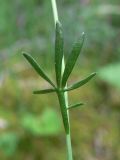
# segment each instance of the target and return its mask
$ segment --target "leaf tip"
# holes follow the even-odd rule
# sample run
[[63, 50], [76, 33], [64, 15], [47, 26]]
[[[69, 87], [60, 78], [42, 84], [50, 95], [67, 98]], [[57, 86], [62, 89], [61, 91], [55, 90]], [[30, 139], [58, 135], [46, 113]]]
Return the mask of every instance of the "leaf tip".
[[85, 105], [85, 103], [80, 103], [80, 105]]
[[22, 54], [25, 58], [28, 54], [27, 53], [23, 51]]
[[32, 91], [33, 94], [36, 94], [36, 91]]
[[95, 76], [96, 76], [97, 72], [94, 72], [90, 75]]

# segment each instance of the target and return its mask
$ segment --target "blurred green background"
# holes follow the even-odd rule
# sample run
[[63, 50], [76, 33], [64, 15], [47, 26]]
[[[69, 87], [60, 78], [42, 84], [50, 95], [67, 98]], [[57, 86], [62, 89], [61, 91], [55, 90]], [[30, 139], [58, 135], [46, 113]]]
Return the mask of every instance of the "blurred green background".
[[[20, 52], [25, 51], [31, 53], [38, 61], [47, 73], [55, 80], [54, 67], [54, 24], [50, 0], [0, 0], [0, 160], [65, 160], [66, 158], [65, 136], [60, 113], [59, 105], [55, 94], [36, 96], [32, 94], [32, 90], [39, 88], [45, 88], [49, 87], [47, 83], [37, 75], [26, 61]], [[69, 95], [70, 103], [81, 101], [85, 102], [87, 104], [80, 109], [74, 109], [70, 111], [73, 151], [75, 160], [120, 160], [120, 43], [120, 0], [62, 0], [58, 2], [57, 0], [60, 19], [63, 25], [65, 42], [65, 52], [66, 58], [72, 47], [71, 47], [73, 43], [78, 37], [83, 30], [86, 34], [86, 39], [84, 45], [84, 47], [70, 79], [70, 83], [82, 78], [92, 72], [97, 71], [98, 73], [95, 79], [85, 86], [76, 91], [72, 91]]]

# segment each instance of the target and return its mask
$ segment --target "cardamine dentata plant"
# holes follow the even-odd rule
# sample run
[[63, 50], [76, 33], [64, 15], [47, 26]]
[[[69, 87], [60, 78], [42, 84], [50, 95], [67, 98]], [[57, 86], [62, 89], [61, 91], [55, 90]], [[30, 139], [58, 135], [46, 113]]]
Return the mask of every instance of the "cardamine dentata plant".
[[[64, 40], [63, 35], [62, 26], [58, 19], [55, 22], [55, 28], [56, 32], [55, 37], [55, 57], [54, 61], [55, 63], [56, 83], [53, 82], [41, 67], [37, 62], [31, 55], [27, 53], [23, 53], [24, 56], [38, 74], [51, 85], [51, 88], [41, 90], [37, 90], [32, 93], [37, 94], [44, 94], [51, 93], [55, 92], [57, 94], [60, 106], [63, 122], [66, 135], [67, 148], [68, 152], [68, 160], [73, 160], [72, 152], [71, 139], [70, 130], [69, 111], [70, 109], [82, 106], [84, 104], [80, 102], [76, 104], [70, 105], [69, 105], [68, 101], [68, 97], [67, 93], [72, 90], [74, 90], [84, 85], [93, 78], [96, 74], [97, 73], [93, 73], [91, 74], [85, 78], [69, 86], [67, 86], [67, 82], [69, 78], [77, 60], [82, 48], [84, 42], [85, 36], [85, 35], [83, 32], [80, 38], [74, 43], [71, 53], [69, 55], [67, 61], [66, 59], [66, 64], [64, 64]], [[54, 0], [53, 0], [54, 4], [55, 5], [56, 5]]]

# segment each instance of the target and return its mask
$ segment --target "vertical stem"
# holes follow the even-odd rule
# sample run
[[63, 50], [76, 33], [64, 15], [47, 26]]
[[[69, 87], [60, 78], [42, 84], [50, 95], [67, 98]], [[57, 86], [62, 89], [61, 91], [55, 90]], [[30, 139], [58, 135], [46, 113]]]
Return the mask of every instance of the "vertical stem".
[[67, 148], [68, 152], [68, 160], [73, 160], [72, 149], [71, 141], [71, 137], [70, 133], [66, 135]]
[[56, 1], [57, 0], [51, 0], [53, 12], [54, 19], [55, 25], [56, 27], [56, 22], [59, 21], [58, 16], [57, 8]]
[[[68, 160], [73, 160], [72, 149], [71, 141], [70, 128], [69, 113], [69, 109], [68, 111], [66, 107], [66, 109], [68, 119], [69, 123], [68, 121], [69, 125], [69, 133], [67, 134], [66, 135], [67, 151], [68, 153]], [[55, 25], [56, 27], [56, 22], [59, 21], [57, 7], [56, 0], [51, 0], [51, 1], [53, 12]], [[68, 105], [68, 96], [67, 92], [64, 93], [64, 97], [66, 105], [67, 107]], [[64, 58], [63, 56], [62, 63], [62, 73], [60, 74], [63, 74], [65, 66]], [[66, 86], [67, 88], [67, 85]]]
[[[69, 123], [69, 134], [66, 135], [66, 140], [68, 153], [68, 160], [73, 160], [72, 149], [71, 140], [70, 127], [69, 113], [69, 110], [67, 110], [67, 114]], [[66, 91], [64, 94], [65, 98], [66, 106], [68, 106], [68, 95]], [[63, 61], [64, 61], [64, 60], [63, 59]], [[66, 84], [66, 86], [67, 86], [67, 85]]]

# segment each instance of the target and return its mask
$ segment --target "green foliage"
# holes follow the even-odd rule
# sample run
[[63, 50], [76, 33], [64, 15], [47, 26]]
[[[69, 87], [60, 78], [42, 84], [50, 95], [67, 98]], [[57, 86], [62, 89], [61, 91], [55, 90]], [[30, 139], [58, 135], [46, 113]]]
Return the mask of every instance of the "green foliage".
[[115, 64], [111, 64], [104, 67], [100, 69], [99, 73], [99, 77], [103, 80], [114, 86], [115, 86], [115, 87], [120, 89], [120, 64], [118, 63], [113, 63]]
[[96, 74], [97, 73], [92, 73], [91, 75], [84, 79], [79, 81], [79, 82], [76, 83], [65, 89], [64, 90], [64, 91], [68, 91], [76, 89], [84, 85], [92, 79]]
[[78, 41], [74, 44], [71, 54], [70, 54], [66, 63], [65, 68], [63, 75], [62, 81], [62, 85], [64, 88], [70, 75], [77, 60], [79, 55], [81, 52], [82, 47], [84, 42], [84, 32], [82, 35], [82, 38], [78, 39]]
[[67, 108], [70, 109], [71, 109], [79, 107], [85, 104], [81, 103], [78, 103], [73, 105], [72, 105]]
[[28, 55], [30, 54], [23, 53], [24, 56], [32, 66], [35, 70], [41, 77], [47, 81], [54, 87], [56, 86], [53, 84], [53, 83], [45, 73], [37, 63], [32, 56]]
[[[31, 68], [24, 63], [23, 59], [19, 53], [23, 50], [33, 54], [39, 63], [40, 60], [42, 68], [47, 71], [51, 77], [54, 76], [53, 61], [54, 52], [53, 43], [54, 36], [53, 29], [53, 20], [51, 20], [52, 15], [50, 1], [40, 0], [0, 0], [0, 117], [5, 119], [8, 123], [12, 127], [6, 130], [0, 129], [0, 137], [8, 133], [13, 133], [13, 127], [16, 135], [25, 133], [19, 142], [14, 153], [9, 156], [0, 146], [0, 160], [7, 160], [13, 159], [18, 160], [34, 159], [47, 160], [45, 159], [56, 160], [56, 156], [59, 160], [66, 159], [64, 141], [62, 135], [42, 138], [34, 134], [29, 134], [28, 130], [21, 126], [20, 116], [31, 115], [39, 119], [38, 114], [41, 118], [41, 111], [48, 106], [52, 106], [53, 109], [58, 106], [57, 100], [54, 98], [55, 94], [53, 95], [34, 96], [30, 91], [44, 87], [48, 88], [48, 85], [33, 72]], [[100, 69], [100, 79], [99, 83], [92, 83], [86, 87], [69, 93], [70, 97], [70, 104], [74, 104], [82, 99], [86, 102], [87, 107], [84, 107], [80, 112], [75, 109], [70, 112], [72, 123], [72, 141], [74, 145], [74, 156], [76, 160], [93, 158], [94, 159], [103, 159], [120, 160], [119, 125], [120, 109], [119, 92], [119, 69], [116, 68], [113, 72], [109, 73], [109, 81], [107, 76], [108, 70], [102, 77]], [[59, 5], [59, 12], [64, 28], [64, 35], [65, 41], [64, 46], [64, 53], [66, 57], [69, 56], [69, 51], [72, 45], [74, 37], [79, 35], [84, 30], [86, 34], [85, 54], [80, 56], [80, 62], [78, 58], [78, 63], [68, 84], [70, 84], [93, 70], [93, 68], [99, 68], [97, 67], [104, 69], [103, 65], [104, 63], [105, 68], [109, 66], [107, 64], [119, 62], [120, 54], [120, 49], [119, 45], [120, 39], [119, 33], [120, 31], [119, 0], [102, 0], [90, 1], [84, 0], [78, 1], [68, 0], [58, 1]], [[106, 82], [108, 90], [106, 90], [102, 81]], [[111, 88], [111, 85], [116, 87], [118, 90]], [[99, 145], [96, 146], [95, 142], [99, 142]]]
[[56, 92], [56, 89], [45, 89], [47, 90], [43, 90], [33, 91], [33, 94], [44, 94], [49, 93]]
[[[68, 106], [66, 106], [66, 100], [65, 102], [64, 92], [79, 88], [80, 87], [85, 84], [90, 80], [97, 74], [95, 73], [91, 74], [91, 75], [77, 83], [72, 85], [71, 87], [66, 88], [66, 84], [69, 77], [71, 73], [79, 55], [81, 51], [84, 41], [84, 34], [82, 34], [82, 41], [81, 38], [74, 44], [71, 54], [70, 54], [66, 63], [64, 71], [62, 76], [62, 72], [61, 72], [63, 68], [62, 64], [63, 56], [63, 37], [62, 33], [61, 24], [57, 22], [56, 25], [56, 32], [55, 51], [55, 65], [56, 77], [57, 87], [55, 87], [55, 84], [49, 79], [47, 75], [41, 68], [34, 59], [33, 57], [28, 54], [24, 53], [23, 54], [24, 56], [27, 60], [37, 72], [40, 76], [50, 83], [55, 89], [50, 89], [38, 91], [32, 92], [35, 94], [41, 94], [50, 93], [56, 91], [59, 101], [62, 115], [63, 119], [64, 127], [67, 134], [69, 131], [69, 122], [67, 114], [67, 110]], [[62, 87], [61, 85], [62, 82]]]
[[45, 109], [41, 115], [26, 114], [22, 117], [21, 122], [21, 124], [25, 130], [35, 136], [53, 136], [58, 135], [61, 131], [61, 124], [59, 118], [59, 117], [56, 112], [52, 109], [46, 109], [46, 111]]
[[[85, 84], [97, 74], [95, 73], [91, 74], [90, 76], [83, 80], [73, 85], [72, 86], [69, 90], [69, 87], [68, 90], [66, 87], [67, 81], [70, 75], [77, 60], [82, 48], [84, 41], [84, 32], [82, 35], [82, 41], [80, 38], [74, 45], [71, 54], [70, 54], [66, 63], [66, 64], [64, 69], [63, 46], [63, 38], [62, 31], [60, 23], [56, 22], [56, 31], [55, 50], [55, 64], [56, 78], [57, 88], [55, 85], [48, 77], [47, 75], [41, 68], [33, 58], [33, 57], [25, 53], [23, 54], [24, 56], [37, 72], [40, 76], [50, 83], [55, 89], [52, 90], [50, 89], [34, 92], [35, 93], [47, 93], [51, 92], [56, 91], [59, 101], [59, 103], [61, 111], [64, 127], [66, 136], [67, 136], [67, 143], [68, 155], [68, 159], [71, 160], [73, 159], [72, 152], [71, 140], [70, 131], [70, 125], [68, 111], [68, 100], [66, 97], [67, 93], [68, 92], [64, 93], [66, 88], [67, 89], [66, 92], [67, 91], [78, 88]], [[73, 108], [83, 105], [81, 103], [70, 107]], [[35, 128], [35, 124], [33, 121], [34, 130], [33, 128], [33, 130], [37, 132], [35, 129], [38, 129], [38, 127]], [[55, 0], [54, 3], [56, 3]], [[40, 126], [39, 127], [40, 129]]]
[[62, 66], [63, 52], [63, 35], [61, 26], [58, 21], [56, 24], [56, 33], [55, 48], [55, 64], [56, 78], [57, 84], [60, 88], [61, 84], [61, 80], [62, 80], [61, 76], [62, 70]]
[[8, 132], [6, 133], [1, 133], [0, 138], [0, 148], [4, 153], [4, 154], [8, 156], [13, 155], [16, 151], [19, 140], [19, 137], [16, 133], [12, 132]]

